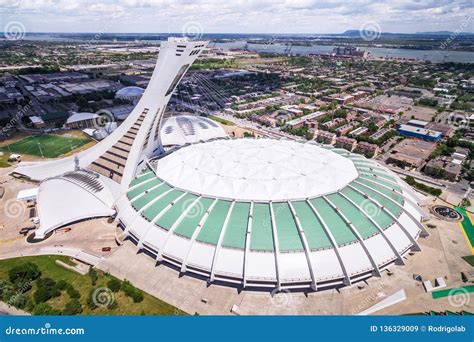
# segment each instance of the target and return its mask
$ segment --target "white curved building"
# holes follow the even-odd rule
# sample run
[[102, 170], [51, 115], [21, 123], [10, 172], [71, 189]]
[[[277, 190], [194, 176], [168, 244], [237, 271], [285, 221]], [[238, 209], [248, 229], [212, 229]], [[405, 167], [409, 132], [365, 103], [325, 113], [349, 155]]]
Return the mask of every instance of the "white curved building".
[[[375, 161], [329, 146], [285, 140], [261, 139], [220, 139], [221, 132], [206, 119], [169, 119], [162, 128], [161, 119], [169, 99], [180, 79], [205, 46], [206, 42], [190, 42], [184, 39], [172, 39], [162, 43], [157, 64], [147, 90], [129, 117], [112, 134], [92, 148], [73, 157], [45, 163], [34, 163], [19, 167], [15, 172], [41, 182], [39, 193], [39, 213], [41, 224], [34, 236], [41, 238], [58, 227], [84, 218], [115, 215], [126, 236], [158, 261], [179, 267], [182, 272], [206, 277], [211, 280], [243, 287], [324, 289], [346, 285], [375, 276], [394, 263], [403, 264], [405, 252], [420, 250], [417, 239], [428, 233], [421, 222], [426, 216], [415, 193], [396, 175]], [[182, 147], [164, 151], [163, 142]]]
[[139, 101], [145, 91], [143, 88], [135, 86], [130, 86], [121, 89], [117, 92], [115, 97], [119, 99], [127, 100], [132, 101]]
[[177, 116], [164, 117], [161, 126], [161, 141], [164, 148], [166, 150], [173, 147], [202, 142], [219, 138], [225, 138], [227, 135], [222, 127], [210, 119], [201, 116], [189, 115], [181, 115]]
[[68, 118], [65, 124], [66, 127], [73, 129], [84, 129], [88, 128], [97, 127], [98, 125], [99, 115], [94, 113], [82, 112], [80, 113], [75, 113]]
[[420, 250], [417, 239], [427, 233], [421, 222], [426, 214], [419, 208], [417, 195], [392, 172], [377, 163], [362, 156], [328, 146], [284, 140], [262, 139], [239, 139], [235, 140], [219, 140], [187, 146], [159, 159], [132, 181], [126, 194], [116, 202], [118, 217], [126, 232], [138, 245], [158, 260], [180, 267], [181, 271], [209, 277], [210, 281], [233, 283], [248, 287], [305, 288], [320, 289], [348, 285], [378, 274], [393, 263], [404, 264], [403, 255], [412, 250]]

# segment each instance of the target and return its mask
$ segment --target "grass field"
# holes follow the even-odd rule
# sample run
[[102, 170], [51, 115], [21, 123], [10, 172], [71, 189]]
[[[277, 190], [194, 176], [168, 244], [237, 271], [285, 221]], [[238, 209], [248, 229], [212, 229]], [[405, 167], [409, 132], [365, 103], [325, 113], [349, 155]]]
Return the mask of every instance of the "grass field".
[[39, 136], [32, 136], [24, 138], [16, 142], [0, 147], [0, 150], [6, 152], [31, 155], [49, 158], [55, 158], [60, 156], [88, 143], [91, 140], [85, 139], [68, 137], [53, 135], [43, 135]]
[[235, 125], [234, 123], [230, 121], [213, 115], [209, 115], [208, 118], [213, 120], [224, 125], [230, 126], [234, 126]]
[[[60, 260], [69, 264], [69, 258], [62, 256], [35, 256], [33, 257], [26, 257], [0, 260], [0, 279], [8, 279], [8, 274], [9, 270], [16, 266], [29, 262], [36, 264], [41, 272], [41, 278], [49, 277], [56, 281], [64, 280], [70, 283], [81, 295], [80, 299], [83, 309], [82, 315], [139, 315], [143, 314], [150, 315], [186, 315], [186, 313], [148, 294], [143, 293], [144, 297], [143, 301], [139, 303], [134, 302], [121, 291], [114, 293], [114, 299], [118, 305], [115, 309], [109, 309], [106, 307], [101, 307], [94, 309], [90, 309], [87, 305], [87, 300], [90, 290], [102, 287], [106, 287], [109, 280], [115, 279], [113, 276], [97, 271], [99, 276], [96, 285], [92, 286], [90, 277], [87, 275], [81, 275], [56, 264], [56, 260]], [[68, 294], [63, 291], [59, 297], [53, 298], [46, 302], [55, 309], [62, 310], [69, 299]], [[26, 293], [31, 299], [36, 289], [36, 282], [33, 282], [33, 288]]]

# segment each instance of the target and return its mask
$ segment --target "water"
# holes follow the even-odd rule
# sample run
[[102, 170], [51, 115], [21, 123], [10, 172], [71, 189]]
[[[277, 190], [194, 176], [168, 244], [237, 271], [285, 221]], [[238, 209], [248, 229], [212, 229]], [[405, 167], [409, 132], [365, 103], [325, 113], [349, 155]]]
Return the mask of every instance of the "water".
[[[411, 59], [418, 60], [427, 60], [433, 62], [447, 62], [474, 63], [474, 52], [464, 51], [425, 50], [387, 48], [369, 47], [361, 47], [361, 50], [370, 51], [372, 57], [381, 58]], [[67, 42], [82, 42], [88, 40], [77, 37], [62, 36], [59, 34], [30, 34], [24, 38], [28, 40], [46, 41]], [[311, 54], [326, 54], [333, 51], [334, 46], [322, 45], [314, 45], [310, 46], [292, 46], [291, 51], [292, 54], [308, 55]], [[286, 46], [283, 44], [253, 44], [248, 44], [248, 50], [260, 52], [275, 53], [285, 53]], [[236, 48], [244, 48], [246, 41], [232, 41], [234, 42], [216, 43], [216, 46], [227, 49]], [[155, 40], [147, 41], [145, 36], [139, 41], [157, 45], [159, 42]], [[96, 42], [102, 42], [103, 37]]]
[[[361, 50], [370, 51], [371, 57], [382, 58], [412, 59], [419, 60], [427, 60], [433, 62], [449, 62], [470, 63], [474, 63], [474, 52], [460, 51], [428, 50], [396, 49], [392, 48], [361, 47]], [[291, 51], [292, 54], [308, 55], [311, 54], [325, 54], [333, 51], [334, 46], [320, 45], [314, 45], [310, 46], [292, 46]], [[282, 44], [253, 44], [248, 44], [248, 49], [256, 52], [279, 53], [285, 53], [286, 46]], [[246, 44], [245, 40], [225, 43], [216, 43], [216, 46], [226, 49], [239, 48], [243, 48]]]

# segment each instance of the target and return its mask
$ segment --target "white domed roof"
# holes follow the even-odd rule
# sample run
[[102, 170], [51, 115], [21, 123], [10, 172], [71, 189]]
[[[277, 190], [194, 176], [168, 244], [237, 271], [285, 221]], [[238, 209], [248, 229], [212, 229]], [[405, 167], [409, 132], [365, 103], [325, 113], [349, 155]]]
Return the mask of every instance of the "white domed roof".
[[117, 91], [117, 95], [122, 96], [140, 96], [144, 93], [144, 89], [140, 87], [134, 86], [131, 86], [120, 89], [121, 90]]
[[222, 127], [215, 122], [205, 117], [189, 115], [182, 115], [163, 118], [161, 125], [161, 141], [164, 146], [178, 146], [211, 140], [211, 139], [228, 137], [227, 135]]
[[208, 196], [240, 200], [266, 201], [303, 199], [322, 195], [338, 191], [352, 181], [357, 178], [358, 174], [354, 165], [350, 160], [332, 152], [314, 145], [297, 143], [293, 141], [278, 141], [270, 139], [240, 139], [238, 140], [218, 140], [203, 144], [197, 144], [178, 150], [160, 161], [160, 166], [157, 171], [157, 176], [177, 187]]

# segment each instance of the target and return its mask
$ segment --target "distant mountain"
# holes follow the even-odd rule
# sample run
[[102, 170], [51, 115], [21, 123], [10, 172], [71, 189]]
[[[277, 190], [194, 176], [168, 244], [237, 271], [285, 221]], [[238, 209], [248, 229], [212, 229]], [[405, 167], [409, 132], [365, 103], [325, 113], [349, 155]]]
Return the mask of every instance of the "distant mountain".
[[[427, 32], [405, 33], [399, 33], [383, 32], [379, 33], [383, 36], [449, 36], [453, 34], [456, 34], [457, 36], [474, 35], [474, 33], [470, 32], [458, 32], [458, 33], [450, 31], [435, 31], [433, 32]], [[355, 37], [360, 35], [360, 31], [358, 30], [346, 30], [346, 31], [340, 34], [330, 34], [333, 35], [341, 35], [351, 37]], [[374, 32], [375, 34], [375, 31], [369, 29], [365, 31], [368, 32]]]

